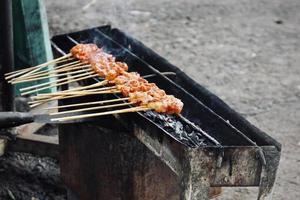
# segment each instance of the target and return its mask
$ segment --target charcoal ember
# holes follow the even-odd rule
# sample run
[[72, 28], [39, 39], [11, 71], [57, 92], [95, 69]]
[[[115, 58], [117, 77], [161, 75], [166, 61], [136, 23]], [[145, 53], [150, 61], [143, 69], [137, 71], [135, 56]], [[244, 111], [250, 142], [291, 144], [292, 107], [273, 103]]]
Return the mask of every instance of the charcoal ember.
[[162, 128], [169, 133], [179, 141], [189, 147], [193, 148], [207, 146], [207, 142], [201, 133], [196, 131], [191, 127], [182, 121], [177, 117], [173, 115], [162, 114], [151, 111], [146, 111], [148, 112], [144, 112], [144, 116], [151, 120], [157, 124]]

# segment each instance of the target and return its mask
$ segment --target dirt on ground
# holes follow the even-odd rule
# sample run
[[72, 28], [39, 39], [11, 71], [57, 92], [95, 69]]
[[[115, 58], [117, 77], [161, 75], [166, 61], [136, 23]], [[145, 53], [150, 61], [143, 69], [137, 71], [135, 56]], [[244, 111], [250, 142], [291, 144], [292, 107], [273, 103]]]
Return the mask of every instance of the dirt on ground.
[[[278, 200], [291, 200], [300, 199], [300, 139], [299, 135], [300, 129], [300, 35], [300, 0], [259, 0], [253, 1], [247, 0], [225, 0], [221, 1], [205, 0], [153, 0], [149, 1], [135, 0], [81, 0], [57, 1], [45, 1], [47, 10], [49, 26], [51, 35], [66, 33], [92, 27], [108, 24], [121, 29], [141, 41], [180, 68], [197, 81], [216, 94], [255, 125], [279, 141], [283, 147], [281, 161], [273, 199]], [[237, 188], [235, 189], [225, 189], [222, 196], [217, 198], [222, 200], [237, 199], [255, 199], [257, 194], [257, 188]], [[64, 190], [58, 189], [58, 197], [53, 199], [63, 198]], [[39, 188], [50, 193], [55, 189], [48, 188]], [[55, 159], [48, 162], [56, 163]], [[0, 171], [0, 175], [7, 172]], [[59, 176], [58, 170], [55, 176]]]

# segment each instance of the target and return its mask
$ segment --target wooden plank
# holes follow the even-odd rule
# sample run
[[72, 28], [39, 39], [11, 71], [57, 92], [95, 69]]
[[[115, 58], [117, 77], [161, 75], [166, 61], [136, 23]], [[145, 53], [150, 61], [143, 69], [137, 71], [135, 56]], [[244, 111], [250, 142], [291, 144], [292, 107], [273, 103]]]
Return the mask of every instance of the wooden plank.
[[[13, 0], [14, 34], [15, 58], [15, 68], [20, 69], [25, 67], [34, 66], [52, 59], [53, 58], [50, 44], [48, 27], [46, 13], [44, 4], [42, 0]], [[19, 84], [16, 86], [17, 94], [19, 94], [19, 88], [28, 86], [49, 81], [49, 79], [39, 81]], [[51, 89], [45, 90], [42, 92], [48, 92], [55, 91], [55, 87]]]

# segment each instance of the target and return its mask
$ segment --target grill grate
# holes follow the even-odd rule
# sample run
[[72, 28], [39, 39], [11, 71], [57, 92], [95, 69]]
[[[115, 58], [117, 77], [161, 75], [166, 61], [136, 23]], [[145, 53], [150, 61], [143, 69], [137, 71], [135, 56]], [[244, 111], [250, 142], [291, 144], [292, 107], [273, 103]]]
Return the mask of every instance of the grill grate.
[[[255, 142], [253, 141], [240, 131], [227, 122], [213, 111], [180, 86], [174, 82], [178, 77], [182, 75], [182, 72], [176, 71], [176, 77], [167, 77], [143, 60], [143, 56], [138, 56], [130, 51], [131, 47], [126, 37], [123, 37], [123, 43], [126, 44], [126, 48], [118, 42], [104, 33], [111, 27], [105, 26], [79, 32], [57, 36], [52, 39], [52, 45], [58, 54], [63, 55], [67, 53], [71, 47], [78, 43], [95, 43], [109, 53], [113, 54], [118, 59], [127, 63], [130, 67], [130, 71], [137, 71], [142, 75], [156, 74], [151, 81], [155, 82], [160, 87], [168, 92], [183, 100], [185, 104], [183, 114], [186, 120], [177, 117], [154, 113], [150, 111], [141, 113], [142, 112], [137, 113], [141, 119], [135, 121], [144, 124], [146, 121], [173, 138], [181, 143], [190, 147], [217, 146], [217, 147], [226, 146], [257, 146]], [[114, 37], [120, 39], [117, 34], [113, 34]], [[195, 125], [198, 130], [194, 129]], [[137, 118], [134, 116], [130, 118]]]

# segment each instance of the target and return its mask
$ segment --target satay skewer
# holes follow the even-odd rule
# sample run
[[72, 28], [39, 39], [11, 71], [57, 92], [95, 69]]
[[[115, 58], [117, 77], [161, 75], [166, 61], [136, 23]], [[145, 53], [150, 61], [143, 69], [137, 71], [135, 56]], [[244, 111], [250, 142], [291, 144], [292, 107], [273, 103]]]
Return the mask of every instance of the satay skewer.
[[76, 79], [74, 79], [68, 78], [72, 80], [70, 80], [59, 83], [52, 84], [52, 85], [36, 89], [26, 92], [20, 94], [22, 95], [26, 95], [38, 92], [39, 91], [40, 91], [64, 85], [74, 82], [91, 78], [99, 76], [98, 75], [98, 74], [93, 73], [95, 72], [89, 72], [87, 73], [81, 74], [77, 76], [74, 76], [72, 77]]
[[[100, 82], [87, 86], [85, 86], [77, 88], [74, 88], [67, 90], [59, 92], [62, 93], [61, 96], [65, 96], [65, 94], [63, 94], [69, 91], [77, 91], [81, 89], [85, 89], [92, 88], [96, 86], [96, 87], [104, 85], [106, 85], [107, 81], [105, 80]], [[29, 104], [33, 104], [29, 107], [34, 107], [43, 103], [45, 103], [49, 101], [56, 100], [56, 98], [52, 99], [54, 98], [49, 98], [48, 100], [41, 102], [28, 102]], [[74, 97], [78, 97], [81, 95], [75, 95], [77, 96], [72, 96]]]
[[9, 80], [10, 82], [17, 81], [32, 79], [41, 77], [46, 76], [53, 74], [61, 73], [62, 72], [73, 71], [79, 69], [89, 68], [90, 67], [82, 63], [77, 63], [77, 64], [65, 66], [65, 67], [60, 68], [49, 71], [44, 70], [26, 77], [19, 77]]
[[[46, 63], [42, 63], [39, 65], [35, 66], [22, 69], [13, 71], [11, 72], [6, 73], [5, 75], [6, 77], [14, 74], [17, 75], [17, 74], [21, 75], [21, 73], [25, 73], [37, 68], [41, 66], [42, 65], [46, 64], [46, 66], [50, 65], [53, 63], [48, 64]], [[55, 62], [55, 64], [65, 63], [64, 62], [75, 60], [74, 59], [76, 58], [70, 57], [68, 58], [62, 59], [58, 61]], [[53, 60], [49, 61], [50, 62]], [[57, 59], [59, 59], [58, 57]], [[55, 65], [54, 67], [56, 67]]]
[[146, 111], [151, 110], [153, 109], [143, 106], [137, 106], [139, 107], [135, 107], [123, 109], [114, 111], [110, 111], [98, 113], [85, 114], [73, 116], [64, 117], [58, 118], [54, 118], [50, 120], [52, 121], [67, 121], [77, 119], [81, 119], [94, 117], [108, 115], [116, 114], [127, 113], [133, 112]]
[[68, 54], [66, 54], [66, 55], [56, 59], [41, 64], [30, 68], [31, 69], [27, 68], [25, 72], [23, 71], [14, 71], [17, 72], [10, 75], [8, 76], [10, 77], [21, 76], [25, 76], [31, 74], [44, 68], [48, 66], [49, 65], [54, 64], [59, 61], [70, 57], [73, 55], [70, 53]]
[[[89, 95], [104, 94], [108, 94], [119, 93], [119, 91], [115, 90], [109, 90], [111, 91], [107, 91], [91, 92], [87, 92], [83, 93], [83, 92], [79, 94], [66, 96], [60, 96], [52, 97], [51, 100], [56, 100], [72, 98], [77, 97], [85, 96]], [[47, 99], [45, 100], [40, 100], [29, 102], [30, 105], [31, 103], [30, 107], [35, 107], [37, 103], [38, 104], [43, 103], [50, 101]]]
[[103, 91], [107, 91], [105, 90], [109, 91], [113, 89], [116, 89], [116, 86], [111, 86], [109, 87], [102, 87], [94, 89], [85, 90], [79, 91], [71, 91], [64, 93], [52, 93], [44, 94], [40, 94], [34, 97], [31, 98], [34, 100], [43, 99], [47, 99], [51, 97], [59, 96], [63, 96], [64, 94], [64, 96], [73, 95], [81, 94], [85, 92], [92, 92]]
[[66, 76], [71, 75], [79, 74], [83, 73], [92, 72], [92, 70], [90, 69], [86, 69], [82, 70], [79, 70], [65, 73], [59, 74], [55, 74], [45, 77], [43, 77], [35, 80], [42, 80], [48, 78], [62, 77], [62, 76], [66, 78], [56, 79], [52, 81], [47, 82], [35, 85], [23, 88], [20, 89], [21, 92], [28, 90], [32, 90], [32, 89], [47, 85], [52, 84], [50, 83], [55, 83], [60, 81], [69, 79], [71, 78]]
[[37, 73], [30, 76], [23, 77], [19, 77], [7, 80], [9, 81], [7, 82], [14, 84], [24, 82], [28, 82], [35, 81], [41, 78], [47, 78], [48, 76], [56, 74], [70, 71], [74, 71], [76, 70], [88, 68], [88, 67], [82, 65], [82, 63], [81, 63], [74, 65], [74, 67], [70, 66], [68, 66], [63, 68], [55, 69], [50, 71], [46, 70], [40, 71]]
[[[5, 75], [5, 79], [9, 79], [13, 77], [18, 76], [17, 73], [19, 73], [19, 75], [23, 75], [22, 74], [21, 72], [25, 73], [30, 71], [37, 67], [36, 65], [35, 67], [31, 67], [18, 70], [6, 73]], [[55, 64], [66, 63], [64, 62], [72, 61], [77, 62], [82, 62], [78, 60], [77, 61], [73, 61], [76, 59], [72, 57], [69, 58], [68, 58], [64, 60], [57, 61]], [[55, 69], [63, 65], [57, 65], [55, 66], [54, 66], [50, 69], [43, 69], [44, 71], [49, 70], [47, 71], [54, 69]], [[69, 63], [71, 64], [73, 62]]]
[[126, 101], [130, 99], [127, 97], [125, 98], [112, 99], [108, 100], [98, 101], [91, 102], [79, 103], [72, 104], [59, 106], [55, 106], [46, 108], [41, 108], [44, 110], [58, 109], [63, 108], [77, 107], [82, 106], [95, 105], [99, 104], [114, 103], [112, 102]]
[[34, 81], [39, 80], [37, 79], [43, 77], [47, 78], [47, 76], [54, 74], [60, 73], [63, 72], [73, 71], [83, 69], [90, 69], [89, 65], [84, 65], [81, 63], [78, 64], [73, 66], [69, 66], [65, 68], [60, 69], [46, 72], [42, 72], [38, 74], [34, 74], [33, 76], [27, 77], [18, 78], [10, 80], [7, 82], [14, 84], [18, 83]]
[[57, 59], [55, 59], [53, 60], [40, 65], [41, 66], [20, 76], [21, 77], [27, 76], [36, 72], [46, 67], [51, 64], [55, 64], [57, 61], [67, 58], [71, 57], [72, 55], [71, 53], [67, 54], [66, 55], [61, 57]]
[[[103, 86], [109, 83], [107, 82], [109, 81], [105, 80], [104, 81], [92, 84], [92, 85], [85, 86], [73, 88], [66, 90], [58, 92], [51, 93], [47, 94], [38, 94], [37, 98], [36, 97], [32, 97], [32, 99], [37, 99], [45, 98], [54, 96], [63, 95], [68, 95], [72, 94], [68, 92], [75, 91], [82, 91], [86, 89], [102, 86]], [[162, 74], [170, 75], [174, 75], [176, 73], [172, 72], [162, 72]], [[154, 76], [157, 74], [152, 74], [143, 76], [145, 78], [149, 78]], [[100, 89], [101, 90], [110, 89], [112, 89], [116, 86], [111, 86], [113, 87], [109, 87]], [[31, 88], [33, 87], [32, 85]], [[50, 98], [49, 101], [51, 100]], [[41, 97], [38, 97], [39, 96]]]
[[[102, 86], [106, 85], [108, 81], [104, 80], [105, 81], [98, 82], [91, 85], [84, 86], [72, 88], [70, 89], [57, 92], [45, 94], [37, 94], [40, 95], [44, 95], [42, 96], [51, 95], [66, 95], [69, 93], [67, 92], [76, 91], [82, 91], [88, 89]], [[36, 97], [31, 97], [34, 98]]]
[[117, 107], [133, 105], [135, 103], [127, 102], [126, 103], [114, 104], [98, 106], [86, 108], [77, 109], [64, 111], [51, 113], [48, 115], [58, 115], [74, 113], [78, 112], [82, 112], [94, 110], [98, 110], [102, 109], [113, 108]]
[[[82, 74], [73, 75], [67, 78], [67, 81], [59, 80], [53, 84], [47, 83], [50, 85], [45, 87], [39, 86], [22, 93], [22, 95], [34, 93], [43, 90], [53, 87], [55, 87], [76, 81], [88, 78], [92, 75], [102, 77], [110, 81], [111, 84], [115, 84], [118, 89], [113, 88], [100, 88], [85, 90], [63, 92], [63, 94], [56, 93], [49, 95], [40, 95], [34, 99], [37, 99], [31, 102], [31, 107], [32, 107], [51, 100], [65, 99], [70, 98], [88, 95], [101, 94], [117, 93], [121, 92], [125, 96], [129, 96], [129, 93], [137, 91], [139, 93], [130, 94], [130, 102], [135, 103], [139, 103], [141, 105], [146, 105], [145, 102], [151, 102], [151, 104], [147, 104], [149, 108], [153, 108], [156, 112], [176, 113], [180, 113], [182, 106], [182, 102], [171, 95], [166, 95], [164, 91], [160, 89], [153, 83], [149, 83], [138, 74], [136, 73], [127, 73], [128, 67], [125, 63], [115, 61], [115, 58], [111, 55], [107, 54], [93, 44], [89, 44], [85, 45], [78, 45], [71, 49], [72, 55], [83, 62], [88, 62], [93, 70], [92, 74], [82, 78]], [[13, 81], [29, 81], [42, 78], [46, 75], [49, 75], [37, 68], [37, 69], [21, 75], [20, 77], [13, 79]], [[62, 69], [64, 70], [71, 70], [69, 65], [69, 67]], [[144, 94], [140, 92], [149, 92]], [[72, 77], [72, 81], [68, 79]], [[85, 109], [91, 109], [90, 107]]]

